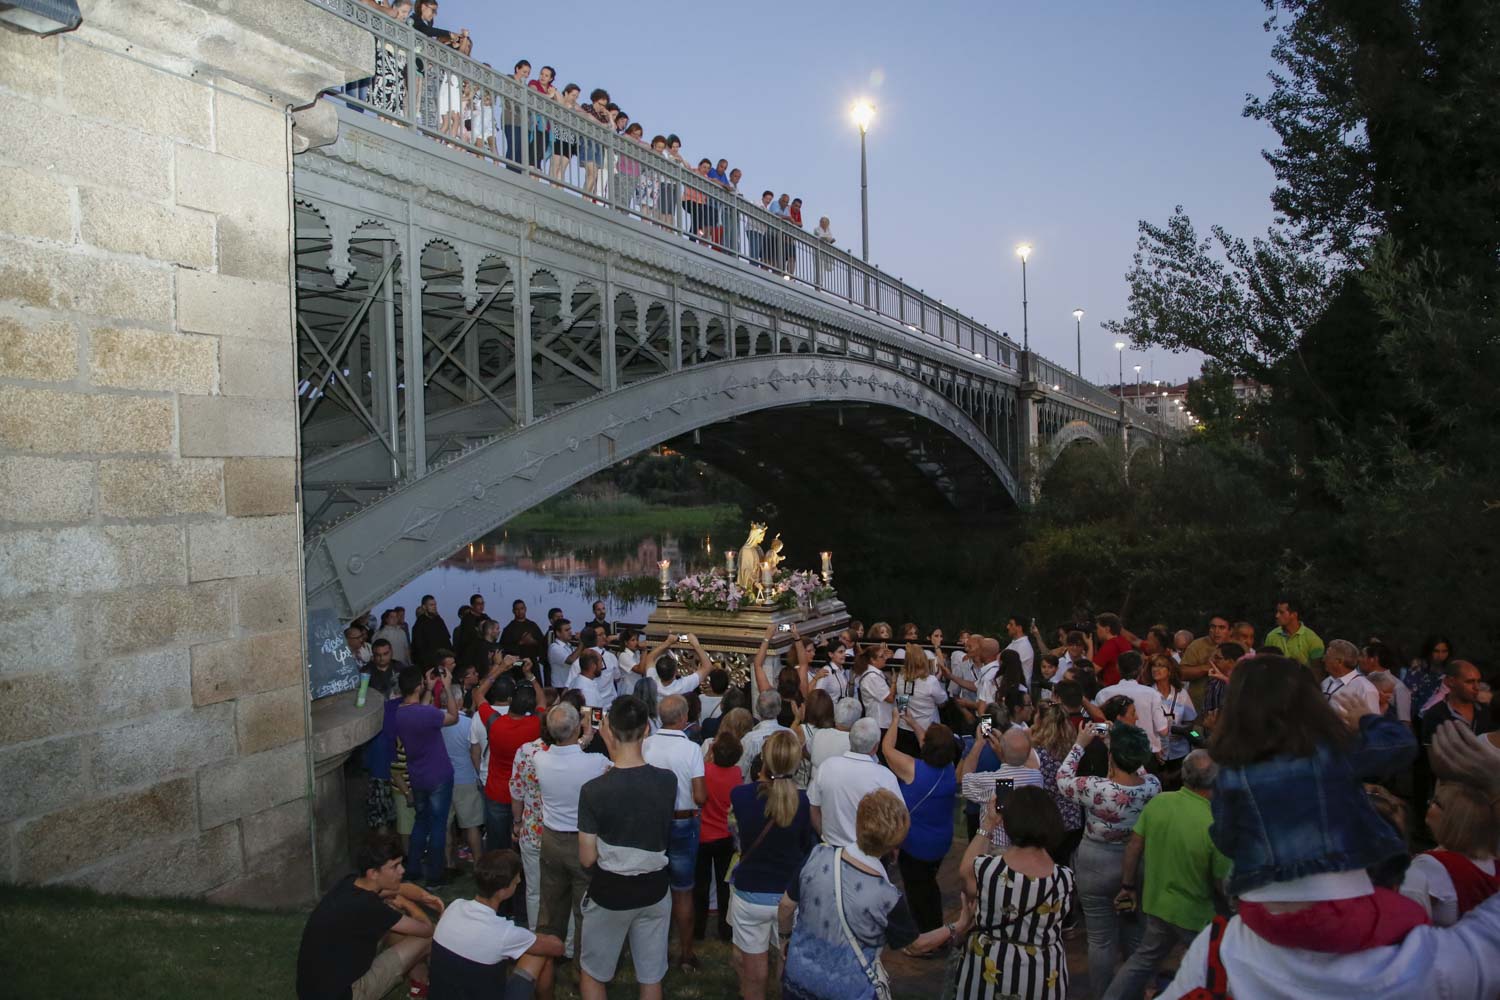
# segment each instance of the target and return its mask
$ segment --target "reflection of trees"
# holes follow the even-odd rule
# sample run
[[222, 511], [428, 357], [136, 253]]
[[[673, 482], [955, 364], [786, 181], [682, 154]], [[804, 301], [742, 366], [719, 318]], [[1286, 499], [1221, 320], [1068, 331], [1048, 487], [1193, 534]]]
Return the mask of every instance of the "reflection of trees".
[[715, 564], [714, 550], [707, 537], [681, 538], [671, 533], [578, 544], [552, 532], [488, 537], [456, 552], [440, 565], [473, 569], [508, 567], [551, 577], [631, 578], [641, 576], [656, 576], [659, 559], [672, 559], [674, 575], [703, 571]]

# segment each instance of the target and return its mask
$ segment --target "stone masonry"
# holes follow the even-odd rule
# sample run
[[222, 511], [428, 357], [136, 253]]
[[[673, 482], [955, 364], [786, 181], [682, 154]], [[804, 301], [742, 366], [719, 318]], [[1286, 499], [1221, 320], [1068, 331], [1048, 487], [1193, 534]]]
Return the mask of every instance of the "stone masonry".
[[313, 893], [308, 708], [302, 634], [301, 535], [296, 486], [297, 421], [290, 251], [291, 115], [322, 90], [371, 73], [369, 36], [301, 0], [84, 0], [81, 29], [45, 38], [0, 27], [0, 774], [0, 879], [279, 906]]

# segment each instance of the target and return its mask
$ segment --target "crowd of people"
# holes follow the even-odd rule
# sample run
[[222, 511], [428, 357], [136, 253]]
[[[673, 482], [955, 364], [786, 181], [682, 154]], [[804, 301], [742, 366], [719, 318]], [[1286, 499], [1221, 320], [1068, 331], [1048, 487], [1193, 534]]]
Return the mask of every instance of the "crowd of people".
[[[644, 128], [602, 88], [593, 88], [585, 99], [578, 83], [560, 83], [555, 67], [542, 66], [534, 72], [529, 59], [516, 61], [510, 75], [516, 84], [549, 102], [541, 112], [419, 58], [413, 68], [417, 93], [415, 116], [419, 125], [434, 134], [505, 161], [511, 171], [533, 168], [554, 183], [570, 187], [650, 222], [681, 231], [713, 248], [739, 253], [769, 269], [796, 274], [800, 243], [775, 227], [743, 221], [739, 212], [728, 209], [738, 200], [752, 201], [789, 226], [803, 229], [802, 199], [767, 189], [757, 197], [741, 189], [742, 171], [723, 158], [690, 159], [682, 153], [682, 141], [675, 133], [655, 134], [648, 142]], [[378, 112], [399, 120], [407, 116], [408, 56], [404, 49], [376, 41], [376, 76], [347, 85], [346, 93]], [[467, 28], [456, 31], [438, 27], [438, 0], [361, 0], [365, 5], [462, 54], [472, 56], [474, 41]], [[622, 154], [605, 147], [590, 128], [575, 128], [575, 114], [641, 147], [637, 156]], [[679, 183], [653, 166], [663, 160], [700, 176], [702, 187]], [[836, 244], [828, 217], [822, 217], [811, 235], [821, 244]]]
[[[1085, 935], [1090, 997], [1500, 996], [1500, 871], [1500, 742], [1479, 668], [1435, 636], [1409, 661], [1386, 639], [1324, 641], [1303, 621], [1295, 598], [1279, 603], [1269, 632], [1222, 614], [1208, 618], [1204, 635], [1155, 624], [1135, 634], [1113, 613], [1045, 638], [1031, 618], [1008, 617], [999, 636], [964, 630], [950, 646], [941, 631], [854, 622], [834, 635], [800, 636], [778, 657], [776, 625], [768, 629], [743, 685], [691, 634], [646, 643], [639, 631], [609, 622], [602, 601], [580, 627], [550, 608], [544, 629], [518, 600], [503, 627], [474, 594], [451, 629], [427, 596], [409, 628], [402, 608], [350, 625], [349, 646], [384, 701], [383, 730], [367, 749], [369, 829], [353, 868], [309, 917], [297, 963], [300, 997], [379, 997], [405, 978], [414, 997], [552, 996], [557, 963], [575, 962], [583, 998], [603, 998], [627, 947], [642, 998], [659, 997], [669, 969], [698, 971], [696, 944], [712, 932], [730, 944], [741, 997], [759, 1000], [776, 979], [783, 997], [841, 999], [889, 996], [882, 952], [947, 958], [944, 994], [982, 1000], [1068, 997], [1067, 938]], [[945, 907], [937, 872], [959, 839], [958, 904]], [[476, 896], [444, 903], [449, 877], [472, 870]]]

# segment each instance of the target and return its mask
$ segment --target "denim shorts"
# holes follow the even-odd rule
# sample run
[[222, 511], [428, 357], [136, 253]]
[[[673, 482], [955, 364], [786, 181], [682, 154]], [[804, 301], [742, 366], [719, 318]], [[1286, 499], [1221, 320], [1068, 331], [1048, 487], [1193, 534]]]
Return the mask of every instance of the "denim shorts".
[[678, 891], [690, 890], [694, 887], [700, 830], [698, 817], [673, 819], [668, 852], [669, 881], [671, 889]]

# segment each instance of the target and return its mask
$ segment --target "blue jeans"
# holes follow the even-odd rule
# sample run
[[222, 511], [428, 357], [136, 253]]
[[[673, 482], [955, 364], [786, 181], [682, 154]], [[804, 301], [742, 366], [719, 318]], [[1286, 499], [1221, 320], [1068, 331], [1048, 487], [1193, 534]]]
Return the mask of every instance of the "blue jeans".
[[487, 852], [512, 847], [513, 808], [511, 803], [502, 803], [491, 800], [486, 796], [484, 800], [484, 816], [485, 832], [484, 847]]
[[[435, 789], [412, 789], [415, 812], [407, 861], [409, 869], [414, 873], [421, 872], [428, 884], [442, 882], [445, 868], [445, 845], [447, 824], [452, 802], [454, 783], [451, 779]], [[427, 856], [424, 868], [422, 863], [424, 850]]]
[[1114, 977], [1120, 954], [1130, 955], [1138, 949], [1144, 927], [1144, 916], [1138, 912], [1130, 915], [1116, 914], [1114, 900], [1121, 887], [1124, 844], [1109, 844], [1084, 836], [1074, 857], [1075, 884], [1085, 919], [1087, 935], [1090, 995], [1097, 998], [1105, 995]]

